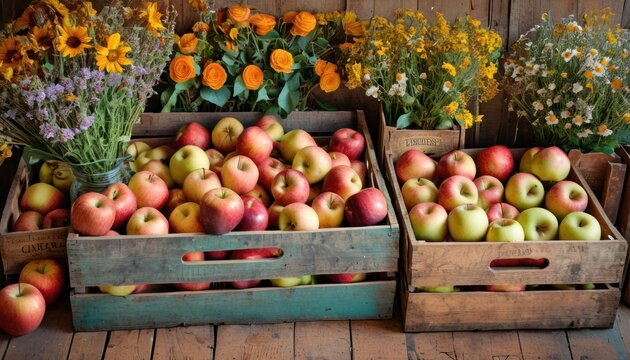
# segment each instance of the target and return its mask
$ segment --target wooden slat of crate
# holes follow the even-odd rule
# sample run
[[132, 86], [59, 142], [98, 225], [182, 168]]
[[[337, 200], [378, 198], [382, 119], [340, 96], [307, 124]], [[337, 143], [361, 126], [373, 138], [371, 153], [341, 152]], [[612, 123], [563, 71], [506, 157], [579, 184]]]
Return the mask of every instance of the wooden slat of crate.
[[191, 292], [180, 291], [176, 292], [137, 294], [124, 297], [111, 296], [107, 294], [71, 294], [74, 327], [76, 331], [89, 331], [159, 327], [214, 323], [244, 324], [295, 321], [390, 318], [393, 310], [393, 301], [396, 283], [392, 281], [374, 281], [351, 284], [326, 284], [302, 286], [291, 288], [255, 288], [243, 290], [214, 290]]
[[617, 195], [621, 197], [621, 202], [617, 222], [617, 226], [622, 235], [624, 235], [627, 240], [630, 236], [630, 161], [630, 146], [623, 146], [617, 149], [617, 154], [619, 155], [626, 166], [626, 174], [625, 179], [623, 182], [623, 192]]

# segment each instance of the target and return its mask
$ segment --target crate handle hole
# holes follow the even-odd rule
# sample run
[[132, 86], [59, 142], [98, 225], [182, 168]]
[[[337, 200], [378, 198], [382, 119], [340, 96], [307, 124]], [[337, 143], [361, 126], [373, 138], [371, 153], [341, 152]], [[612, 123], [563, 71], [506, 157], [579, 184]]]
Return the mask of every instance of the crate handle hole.
[[203, 261], [230, 260], [233, 261], [246, 261], [266, 259], [275, 259], [283, 257], [283, 250], [280, 248], [272, 247], [270, 248], [235, 249], [234, 249], [199, 251], [185, 253], [181, 259], [184, 264], [188, 264], [197, 263]]
[[490, 269], [498, 271], [506, 270], [523, 269], [530, 269], [534, 270], [541, 269], [545, 269], [549, 264], [549, 260], [546, 258], [504, 258], [500, 259], [495, 259], [490, 262]]

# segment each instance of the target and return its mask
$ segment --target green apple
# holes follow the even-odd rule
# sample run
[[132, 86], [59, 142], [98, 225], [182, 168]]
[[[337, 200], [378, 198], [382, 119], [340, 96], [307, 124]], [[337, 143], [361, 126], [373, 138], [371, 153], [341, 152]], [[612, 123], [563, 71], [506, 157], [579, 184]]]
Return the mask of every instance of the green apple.
[[568, 176], [571, 166], [570, 160], [565, 152], [557, 146], [552, 146], [544, 148], [535, 154], [532, 159], [531, 168], [532, 173], [538, 177], [541, 181], [562, 181]]
[[243, 124], [237, 119], [233, 117], [224, 117], [218, 121], [216, 125], [212, 128], [211, 137], [213, 147], [220, 151], [221, 153], [226, 154], [235, 150], [238, 138], [244, 129]]
[[601, 240], [601, 227], [597, 219], [593, 216], [585, 212], [579, 211], [568, 213], [560, 223], [558, 238], [561, 240]]
[[100, 285], [99, 288], [101, 292], [111, 294], [109, 295], [118, 296], [126, 296], [132, 294], [136, 288], [136, 285], [121, 285], [117, 286], [111, 285]]
[[435, 241], [443, 241], [447, 234], [448, 230], [447, 219], [448, 221], [448, 214], [442, 205], [432, 202], [424, 202], [414, 206], [409, 213], [409, 217], [414, 233], [416, 240]]
[[486, 241], [491, 242], [522, 242], [525, 238], [524, 231], [520, 223], [513, 219], [499, 219], [494, 221], [489, 225], [486, 237]]
[[420, 290], [425, 292], [438, 293], [447, 293], [454, 292], [458, 290], [455, 286], [451, 285], [443, 285], [441, 286], [428, 286], [420, 287]]
[[52, 180], [52, 185], [61, 190], [64, 194], [69, 195], [71, 185], [74, 181], [74, 175], [70, 167], [62, 163], [53, 173]]
[[402, 197], [408, 212], [417, 204], [428, 202], [437, 202], [438, 196], [438, 188], [431, 180], [424, 178], [410, 178], [402, 184], [401, 191]]
[[519, 166], [519, 172], [532, 173], [532, 162], [533, 158], [537, 153], [543, 149], [543, 147], [537, 146], [538, 147], [534, 147], [530, 148], [522, 155]]
[[314, 279], [312, 275], [303, 275], [305, 276], [291, 277], [286, 277], [280, 278], [270, 279], [271, 284], [276, 287], [295, 287], [295, 286], [311, 284]]
[[484, 210], [479, 206], [471, 204], [464, 204], [455, 208], [449, 213], [447, 221], [449, 234], [454, 241], [484, 241], [488, 227], [488, 219]]
[[544, 187], [540, 180], [532, 174], [520, 172], [510, 177], [506, 185], [504, 194], [507, 202], [515, 207], [520, 211], [530, 208], [540, 206], [544, 200], [545, 192]]
[[525, 210], [519, 214], [519, 215], [516, 219], [521, 225], [523, 229], [525, 237], [525, 240], [539, 241], [548, 240], [553, 240], [557, 238], [558, 230], [558, 222], [556, 216], [548, 210], [540, 207], [534, 207]]
[[285, 133], [281, 138], [279, 142], [278, 148], [281, 155], [284, 160], [288, 163], [293, 163], [293, 159], [295, 155], [299, 150], [308, 146], [316, 146], [317, 144], [313, 138], [309, 133], [304, 130], [300, 129], [294, 129]]
[[208, 170], [210, 166], [210, 162], [205, 150], [195, 145], [186, 145], [175, 152], [171, 157], [169, 163], [169, 167], [172, 178], [178, 185], [182, 186], [187, 175], [197, 169], [203, 168]]
[[175, 151], [170, 145], [163, 145], [144, 151], [138, 154], [133, 163], [132, 171], [138, 171], [147, 163], [151, 160], [158, 160], [162, 161], [166, 163], [171, 157]]

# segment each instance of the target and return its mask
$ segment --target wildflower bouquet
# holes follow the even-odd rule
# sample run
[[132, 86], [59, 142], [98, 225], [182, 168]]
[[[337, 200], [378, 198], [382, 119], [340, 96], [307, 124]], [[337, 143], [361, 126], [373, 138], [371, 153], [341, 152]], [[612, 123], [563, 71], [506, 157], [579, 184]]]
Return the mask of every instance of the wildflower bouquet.
[[65, 3], [59, 0], [43, 0], [31, 4], [18, 19], [7, 25], [0, 35], [0, 147], [13, 144], [27, 146], [28, 154], [57, 159], [68, 163], [76, 170], [88, 175], [107, 172], [119, 166], [127, 148], [133, 126], [144, 109], [146, 99], [154, 93], [153, 88], [169, 58], [174, 28], [174, 12], [169, 11], [164, 15], [159, 12], [157, 3], [148, 3], [145, 8], [134, 9], [123, 6], [121, 1], [115, 1], [98, 12], [93, 9], [91, 2], [77, 1]]
[[474, 117], [467, 108], [469, 100], [478, 95], [481, 101], [490, 100], [498, 91], [498, 84], [494, 77], [497, 71], [496, 63], [500, 53], [502, 39], [497, 33], [483, 28], [478, 20], [466, 17], [449, 24], [441, 13], [435, 12], [435, 25], [428, 23], [423, 13], [404, 9], [397, 10], [394, 22], [378, 17], [372, 19], [363, 38], [357, 39], [354, 44], [343, 45], [348, 88], [364, 87], [367, 96], [378, 98], [382, 103], [388, 125], [394, 125], [398, 128], [444, 129], [451, 128], [457, 123], [466, 128], [472, 126], [474, 121], [481, 121], [481, 116]]
[[513, 46], [505, 64], [505, 86], [510, 96], [510, 108], [516, 111], [518, 118], [526, 119], [532, 126], [533, 134], [540, 144], [554, 144], [566, 149], [579, 149], [583, 152], [600, 151], [611, 154], [623, 139], [630, 140], [630, 91], [628, 86], [630, 78], [630, 63], [629, 58], [630, 34], [610, 26], [611, 13], [609, 9], [585, 15], [581, 25], [571, 17], [554, 24], [550, 16], [543, 14], [541, 23], [522, 36]]
[[188, 1], [199, 10], [202, 20], [193, 26], [193, 32], [185, 34], [176, 41], [175, 52], [169, 66], [169, 88], [162, 93], [163, 111], [170, 111], [174, 108], [185, 111], [257, 111], [284, 116], [295, 110], [304, 110], [310, 106], [311, 91], [317, 84], [325, 92], [332, 92], [339, 87], [341, 80], [335, 61], [334, 45], [344, 41], [348, 32], [361, 30], [361, 26], [352, 12], [345, 15], [338, 12], [313, 14], [305, 11], [287, 13], [280, 20], [269, 14], [255, 13], [247, 6], [233, 6], [216, 12], [204, 0]]

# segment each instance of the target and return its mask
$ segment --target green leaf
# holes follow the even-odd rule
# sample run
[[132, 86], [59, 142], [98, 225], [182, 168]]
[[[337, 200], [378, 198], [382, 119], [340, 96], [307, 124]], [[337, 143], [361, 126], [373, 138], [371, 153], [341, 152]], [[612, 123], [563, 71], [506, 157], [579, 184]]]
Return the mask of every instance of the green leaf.
[[313, 38], [313, 37], [316, 32], [317, 31], [312, 31], [304, 37], [300, 36], [298, 38], [297, 43], [300, 49], [303, 51], [305, 50]]
[[234, 96], [235, 97], [246, 91], [247, 89], [244, 83], [241, 75], [239, 75], [236, 79], [234, 83], [233, 97]]
[[160, 94], [160, 101], [163, 107], [166, 103], [167, 103], [174, 90], [173, 88], [168, 88]]
[[223, 62], [227, 65], [234, 65], [236, 59], [235, 59], [227, 54], [223, 56], [221, 60]]
[[330, 47], [330, 45], [328, 41], [324, 38], [320, 37], [315, 40], [315, 43], [322, 48], [324, 48], [325, 49]]
[[48, 62], [47, 62], [41, 67], [43, 68], [48, 72], [52, 72], [54, 69], [54, 65]]
[[205, 100], [220, 107], [224, 106], [226, 102], [230, 99], [231, 93], [229, 89], [225, 86], [220, 89], [215, 91], [210, 88], [206, 87], [202, 87], [200, 91], [200, 96]]
[[179, 92], [190, 89], [195, 82], [194, 78], [185, 82], [176, 83], [175, 85], [175, 89], [178, 93]]
[[408, 95], [410, 94], [405, 94], [402, 99], [403, 103], [405, 106], [409, 106], [413, 105], [414, 101], [416, 100], [415, 97]]
[[282, 89], [278, 97], [278, 104], [281, 110], [283, 110], [288, 114], [294, 110], [298, 106], [300, 93], [297, 91], [300, 85], [300, 73], [296, 73], [289, 78], [285, 85]]
[[270, 100], [265, 87], [262, 87], [258, 90], [256, 102], [264, 101], [266, 100]]
[[411, 124], [411, 113], [406, 113], [400, 116], [399, 116], [396, 122], [396, 127], [399, 129], [403, 129], [409, 127]]
[[266, 41], [278, 39], [280, 36], [280, 35], [277, 30], [273, 29], [268, 33], [263, 36], [259, 36], [257, 37], [261, 40], [265, 40]]
[[267, 115], [279, 115], [280, 113], [280, 109], [278, 106], [274, 105], [265, 110], [264, 114]]

